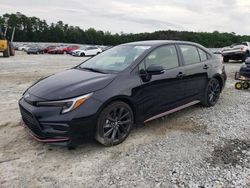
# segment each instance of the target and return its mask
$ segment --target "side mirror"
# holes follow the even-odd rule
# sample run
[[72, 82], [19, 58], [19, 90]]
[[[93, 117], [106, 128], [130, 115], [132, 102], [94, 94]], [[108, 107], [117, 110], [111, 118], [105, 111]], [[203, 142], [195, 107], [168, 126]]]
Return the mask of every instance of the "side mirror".
[[150, 75], [159, 75], [164, 73], [165, 71], [163, 67], [159, 65], [153, 64], [149, 66], [146, 70], [146, 72]]

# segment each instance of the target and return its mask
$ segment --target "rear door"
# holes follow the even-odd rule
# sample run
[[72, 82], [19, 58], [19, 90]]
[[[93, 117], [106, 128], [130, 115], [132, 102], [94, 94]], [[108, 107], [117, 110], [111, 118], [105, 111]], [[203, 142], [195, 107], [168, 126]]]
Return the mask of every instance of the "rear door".
[[210, 70], [209, 61], [208, 62], [209, 56], [205, 51], [198, 47], [194, 45], [186, 44], [180, 44], [182, 45], [178, 45], [182, 56], [182, 60], [184, 64], [185, 74], [185, 97], [190, 101], [196, 100], [200, 99], [200, 98], [204, 91], [207, 84], [208, 78], [208, 74]]

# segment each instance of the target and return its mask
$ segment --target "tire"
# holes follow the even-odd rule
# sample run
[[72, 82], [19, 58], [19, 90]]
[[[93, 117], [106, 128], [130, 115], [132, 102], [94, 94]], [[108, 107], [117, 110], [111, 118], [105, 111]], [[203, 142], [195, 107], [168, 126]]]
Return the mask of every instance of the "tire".
[[203, 98], [201, 102], [203, 106], [209, 107], [214, 106], [217, 102], [220, 96], [221, 90], [221, 86], [219, 80], [215, 78], [211, 78], [208, 83], [206, 87], [205, 92]]
[[241, 61], [243, 64], [247, 58], [248, 57], [244, 56], [243, 57]]
[[245, 55], [243, 56], [242, 60], [243, 64], [250, 55], [250, 53], [247, 51]]
[[106, 146], [112, 146], [117, 145], [123, 142], [128, 136], [130, 132], [134, 122], [134, 119], [133, 112], [129, 105], [125, 103], [120, 101], [117, 101], [112, 103], [102, 110], [98, 118], [97, 123], [96, 136], [96, 140], [100, 143]]
[[3, 56], [6, 57], [10, 57], [10, 50], [9, 45], [6, 50], [3, 52]]
[[244, 81], [242, 85], [242, 87], [244, 90], [248, 90], [250, 87], [250, 83], [248, 81]]
[[10, 56], [15, 56], [15, 51], [14, 47], [11, 47], [10, 50]]
[[227, 63], [228, 61], [229, 63], [229, 58], [225, 56], [224, 58], [223, 56], [223, 62]]
[[85, 57], [85, 54], [83, 53], [80, 54], [81, 57]]
[[242, 83], [241, 82], [237, 82], [236, 84], [235, 82], [235, 87], [237, 90], [241, 90], [242, 88]]

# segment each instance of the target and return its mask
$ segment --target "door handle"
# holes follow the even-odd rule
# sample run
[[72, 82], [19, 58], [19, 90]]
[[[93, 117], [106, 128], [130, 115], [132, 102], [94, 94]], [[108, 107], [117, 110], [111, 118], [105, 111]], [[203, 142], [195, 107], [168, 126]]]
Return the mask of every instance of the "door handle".
[[209, 68], [209, 66], [205, 64], [203, 67], [204, 70], [205, 68], [205, 70]]
[[182, 72], [179, 72], [176, 77], [178, 78], [182, 78], [186, 75]]

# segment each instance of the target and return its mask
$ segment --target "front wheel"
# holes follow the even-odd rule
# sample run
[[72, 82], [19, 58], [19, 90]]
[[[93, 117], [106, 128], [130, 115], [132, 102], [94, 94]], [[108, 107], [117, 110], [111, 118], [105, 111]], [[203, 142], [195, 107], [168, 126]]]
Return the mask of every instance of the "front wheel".
[[96, 140], [102, 144], [106, 146], [110, 146], [117, 145], [123, 142], [128, 136], [130, 132], [132, 126], [134, 122], [134, 119], [133, 112], [129, 105], [123, 102], [119, 101], [118, 101], [109, 105], [105, 108], [102, 111], [99, 116], [97, 123], [97, 125]]
[[214, 106], [217, 102], [220, 96], [221, 88], [220, 84], [218, 80], [214, 78], [210, 79], [205, 90], [205, 92], [201, 103], [205, 106], [208, 107]]
[[235, 82], [235, 87], [237, 90], [241, 90], [242, 88], [242, 83], [241, 82], [237, 82], [236, 84]]

